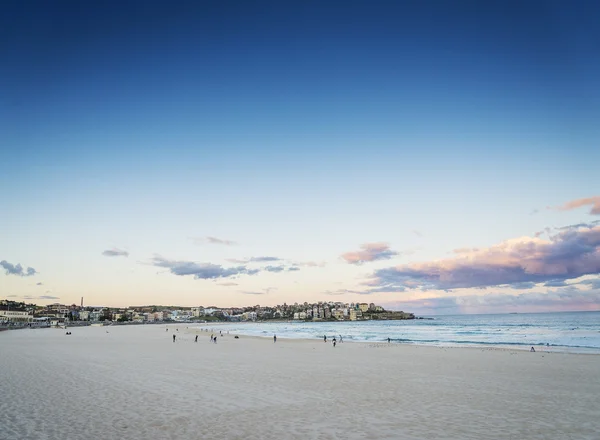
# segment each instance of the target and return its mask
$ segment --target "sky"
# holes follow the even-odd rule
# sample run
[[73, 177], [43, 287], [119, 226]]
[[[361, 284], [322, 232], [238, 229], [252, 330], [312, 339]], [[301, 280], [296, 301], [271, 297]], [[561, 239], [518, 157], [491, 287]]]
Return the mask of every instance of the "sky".
[[57, 302], [122, 307], [145, 304], [239, 306], [321, 301], [366, 302], [420, 314], [489, 313], [600, 310], [600, 27], [600, 5], [592, 1], [413, 1], [364, 1], [42, 2], [9, 0], [0, 4], [0, 297], [44, 304]]

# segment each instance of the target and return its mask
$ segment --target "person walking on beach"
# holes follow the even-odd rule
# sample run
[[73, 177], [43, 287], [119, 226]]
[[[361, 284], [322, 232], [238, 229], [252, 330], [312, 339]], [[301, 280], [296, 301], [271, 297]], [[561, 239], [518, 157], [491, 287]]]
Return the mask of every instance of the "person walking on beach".
[[327, 338], [325, 334], [324, 337], [324, 342], [327, 342]]
[[335, 337], [335, 335], [332, 340], [333, 346], [335, 349], [336, 343], [337, 342]]
[[198, 336], [199, 335], [196, 335], [195, 337], [195, 341], [197, 344]]
[[343, 341], [341, 333], [339, 336], [339, 343], [342, 343]]
[[210, 342], [213, 342], [214, 336], [214, 334], [211, 334], [210, 340], [212, 341]]
[[213, 340], [213, 341], [216, 345], [217, 341], [217, 336], [215, 336]]
[[276, 343], [277, 339], [276, 335], [274, 335], [273, 340], [274, 338], [274, 343]]
[[173, 342], [175, 342], [176, 338], [176, 336], [177, 335], [173, 334]]
[[388, 337], [387, 339], [389, 344], [391, 341], [391, 339]]

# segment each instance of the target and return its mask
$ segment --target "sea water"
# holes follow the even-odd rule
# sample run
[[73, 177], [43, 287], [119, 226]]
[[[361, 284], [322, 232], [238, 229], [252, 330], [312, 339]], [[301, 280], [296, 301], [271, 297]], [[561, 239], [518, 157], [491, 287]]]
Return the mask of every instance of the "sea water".
[[272, 337], [275, 333], [278, 338], [323, 339], [324, 334], [330, 339], [334, 336], [342, 335], [344, 341], [356, 341], [387, 342], [387, 338], [396, 343], [444, 346], [490, 346], [528, 349], [532, 346], [544, 346], [546, 350], [566, 352], [591, 353], [600, 353], [600, 312], [564, 312], [562, 313], [461, 315], [426, 317], [422, 319], [396, 321], [290, 322], [229, 323], [219, 326], [219, 330], [244, 335]]

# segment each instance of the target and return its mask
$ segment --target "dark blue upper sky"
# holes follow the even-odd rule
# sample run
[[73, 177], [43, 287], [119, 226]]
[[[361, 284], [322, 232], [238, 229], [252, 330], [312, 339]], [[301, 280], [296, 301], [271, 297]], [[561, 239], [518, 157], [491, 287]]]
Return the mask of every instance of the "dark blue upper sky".
[[84, 147], [83, 136], [144, 136], [160, 143], [173, 137], [209, 140], [260, 136], [263, 147], [284, 137], [311, 136], [391, 137], [441, 133], [449, 138], [486, 130], [537, 136], [546, 133], [548, 142], [569, 136], [587, 143], [599, 114], [599, 7], [596, 2], [516, 1], [400, 2], [396, 1], [288, 2], [219, 1], [215, 2], [40, 2], [3, 2], [0, 22], [3, 138], [11, 150], [38, 151], [41, 140], [60, 154]]

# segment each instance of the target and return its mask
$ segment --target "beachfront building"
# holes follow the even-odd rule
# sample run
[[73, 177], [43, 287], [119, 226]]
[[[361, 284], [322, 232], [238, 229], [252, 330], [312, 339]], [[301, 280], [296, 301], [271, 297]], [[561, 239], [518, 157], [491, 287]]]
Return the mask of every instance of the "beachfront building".
[[369, 309], [369, 304], [365, 303], [360, 303], [358, 304], [358, 308], [362, 313], [367, 312]]
[[0, 310], [0, 322], [32, 322], [34, 317], [25, 310], [10, 310], [7, 308], [2, 307]]
[[204, 307], [200, 306], [198, 307], [192, 307], [191, 311], [193, 317], [199, 317], [204, 316], [205, 312], [205, 311]]
[[252, 311], [250, 312], [246, 312], [242, 314], [242, 320], [249, 321], [255, 321], [257, 318], [257, 313]]
[[89, 320], [89, 318], [90, 312], [86, 310], [80, 310], [79, 313], [79, 320], [85, 321]]

